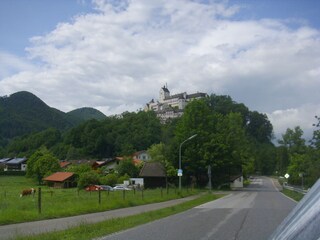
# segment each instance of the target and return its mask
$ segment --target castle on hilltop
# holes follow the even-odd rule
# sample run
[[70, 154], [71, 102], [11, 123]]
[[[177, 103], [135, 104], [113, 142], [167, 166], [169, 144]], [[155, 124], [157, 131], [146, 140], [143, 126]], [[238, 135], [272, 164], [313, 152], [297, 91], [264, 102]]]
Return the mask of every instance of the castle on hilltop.
[[188, 94], [185, 92], [173, 95], [170, 95], [170, 91], [169, 91], [167, 86], [164, 86], [160, 89], [159, 94], [159, 100], [155, 101], [153, 98], [149, 103], [147, 103], [144, 109], [146, 111], [155, 111], [157, 115], [158, 119], [159, 117], [162, 123], [166, 122], [169, 119], [176, 118], [182, 116], [183, 112], [185, 108], [188, 103], [189, 102], [195, 99], [199, 99], [204, 98], [208, 96], [206, 93], [201, 93], [199, 92], [191, 94]]

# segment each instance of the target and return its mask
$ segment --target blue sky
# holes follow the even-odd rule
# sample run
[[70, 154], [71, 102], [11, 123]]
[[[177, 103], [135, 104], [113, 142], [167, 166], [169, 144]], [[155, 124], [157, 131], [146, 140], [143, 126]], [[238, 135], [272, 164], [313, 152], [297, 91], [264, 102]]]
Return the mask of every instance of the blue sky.
[[[0, 5], [0, 36], [0, 50], [23, 56], [25, 47], [29, 45], [29, 38], [47, 33], [54, 29], [59, 22], [71, 21], [75, 15], [96, 12], [92, 7], [91, 1], [87, 0], [6, 0], [1, 0]], [[276, 19], [290, 19], [294, 18], [301, 21], [305, 21], [309, 25], [313, 27], [320, 28], [320, 1], [314, 0], [230, 0], [229, 3], [241, 6], [242, 11], [233, 18], [242, 20], [251, 19], [275, 18]]]
[[315, 115], [319, 116], [320, 108], [318, 93], [320, 78], [320, 0], [223, 0], [219, 1], [159, 0], [112, 1], [100, 0], [1, 0], [0, 7], [0, 96], [23, 90], [29, 91], [37, 95], [49, 105], [64, 111], [86, 106], [94, 107], [109, 115], [140, 109], [152, 98], [158, 99], [158, 91], [163, 84], [167, 83], [171, 93], [189, 92], [203, 92], [230, 95], [235, 101], [244, 103], [252, 110], [266, 113], [273, 124], [277, 138], [289, 127], [301, 126], [307, 136], [311, 136]]
[[73, 16], [80, 14], [83, 14], [94, 11], [90, 2], [71, 0], [2, 0], [0, 3], [0, 33], [2, 37], [0, 39], [0, 50], [20, 55], [24, 55], [25, 53], [24, 48], [29, 45], [29, 38], [34, 36], [46, 34], [54, 29], [59, 22], [72, 21]]

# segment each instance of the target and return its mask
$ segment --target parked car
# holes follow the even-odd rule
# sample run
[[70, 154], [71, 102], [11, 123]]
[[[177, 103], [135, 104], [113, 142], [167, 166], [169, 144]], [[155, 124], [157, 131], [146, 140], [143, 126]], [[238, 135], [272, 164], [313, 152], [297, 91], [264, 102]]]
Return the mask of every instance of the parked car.
[[132, 189], [122, 186], [116, 186], [112, 189], [115, 190], [123, 190], [121, 191], [126, 190], [130, 190]]
[[101, 190], [108, 191], [113, 191], [114, 190], [111, 186], [107, 185], [101, 185], [99, 186], [103, 189]]
[[99, 185], [90, 185], [86, 187], [85, 190], [88, 191], [96, 191], [103, 190], [101, 186]]

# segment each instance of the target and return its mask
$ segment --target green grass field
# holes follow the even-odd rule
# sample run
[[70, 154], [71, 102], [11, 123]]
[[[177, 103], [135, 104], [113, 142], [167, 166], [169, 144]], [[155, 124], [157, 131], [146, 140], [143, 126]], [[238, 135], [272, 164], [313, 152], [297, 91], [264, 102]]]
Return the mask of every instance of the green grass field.
[[24, 236], [16, 237], [15, 240], [57, 240], [55, 239], [64, 240], [83, 240], [92, 239], [104, 236], [109, 234], [127, 229], [175, 214], [182, 212], [204, 203], [215, 200], [223, 196], [222, 194], [217, 195], [213, 194], [204, 194], [193, 200], [185, 202], [175, 206], [170, 207], [149, 212], [142, 213], [137, 215], [103, 221], [98, 223], [90, 224], [83, 224], [79, 226], [71, 228], [66, 230], [46, 233], [38, 235]]
[[[126, 191], [125, 194], [121, 191], [112, 192], [100, 191], [100, 204], [99, 201], [99, 192], [87, 192], [83, 190], [71, 189], [55, 189], [44, 186], [41, 186], [41, 213], [39, 213], [38, 202], [38, 185], [32, 180], [21, 176], [0, 176], [0, 225], [7, 224], [53, 218], [63, 217], [82, 214], [102, 211], [151, 203], [165, 201], [199, 193], [199, 190], [183, 189], [182, 193], [179, 193], [173, 189], [169, 189], [168, 194], [166, 189], [159, 189], [140, 191]], [[34, 196], [27, 196], [20, 198], [20, 194], [23, 189], [31, 188], [35, 188], [37, 192]]]

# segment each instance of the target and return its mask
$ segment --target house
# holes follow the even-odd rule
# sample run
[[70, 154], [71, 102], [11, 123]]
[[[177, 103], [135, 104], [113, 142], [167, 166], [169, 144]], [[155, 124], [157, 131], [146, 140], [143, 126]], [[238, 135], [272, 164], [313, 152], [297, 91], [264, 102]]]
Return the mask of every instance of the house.
[[1, 159], [0, 160], [0, 167], [1, 169], [5, 167], [5, 163], [10, 160], [12, 159], [10, 158], [3, 158]]
[[144, 186], [144, 179], [142, 178], [130, 178], [129, 181], [130, 185], [132, 185], [139, 189], [139, 188], [143, 188]]
[[134, 153], [132, 157], [134, 161], [135, 160], [138, 160], [147, 161], [151, 160], [151, 158], [147, 151], [143, 150], [144, 151], [139, 151]]
[[106, 170], [110, 171], [114, 171], [119, 164], [120, 161], [124, 159], [121, 157], [117, 157], [115, 158], [109, 158], [104, 161], [105, 162], [104, 167]]
[[166, 187], [167, 180], [166, 177], [166, 172], [164, 167], [161, 163], [157, 162], [145, 162], [140, 172], [139, 177], [143, 178], [144, 180], [144, 187], [147, 188]]
[[92, 164], [92, 168], [95, 170], [97, 170], [97, 169], [102, 167], [106, 165], [108, 163], [105, 161], [96, 161]]
[[243, 176], [242, 174], [238, 174], [240, 175], [230, 176], [230, 188], [233, 190], [239, 189], [243, 188]]
[[70, 164], [71, 166], [71, 162], [65, 161], [60, 161], [59, 163], [60, 167], [64, 169], [68, 167]]
[[43, 179], [45, 181], [46, 181], [49, 186], [56, 188], [67, 188], [76, 187], [75, 177], [74, 173], [70, 172], [57, 172]]
[[23, 157], [25, 158], [14, 158], [5, 162], [5, 166], [4, 171], [26, 171], [27, 165], [27, 158]]
[[79, 160], [69, 160], [67, 161], [74, 165], [87, 164], [92, 167], [93, 165], [96, 161], [97, 160], [90, 160], [83, 159]]

